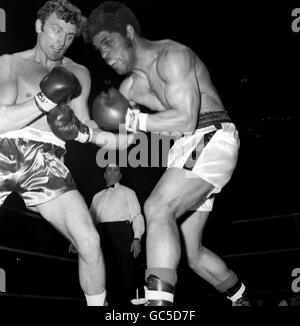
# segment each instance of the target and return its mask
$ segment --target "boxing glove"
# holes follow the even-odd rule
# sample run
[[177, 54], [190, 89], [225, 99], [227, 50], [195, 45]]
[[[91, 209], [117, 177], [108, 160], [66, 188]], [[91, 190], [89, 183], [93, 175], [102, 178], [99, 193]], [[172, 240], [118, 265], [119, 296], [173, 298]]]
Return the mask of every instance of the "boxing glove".
[[41, 81], [39, 85], [41, 90], [34, 98], [37, 106], [44, 114], [48, 112], [52, 109], [57, 105], [61, 103], [66, 103], [72, 99], [80, 95], [81, 90], [81, 86], [79, 81], [75, 75], [71, 72], [65, 68], [60, 66], [52, 69]]
[[63, 103], [58, 105], [50, 111], [47, 115], [47, 121], [50, 126], [53, 133], [59, 138], [65, 141], [74, 140], [83, 143], [89, 142], [92, 136], [92, 129], [86, 125], [80, 122], [80, 120], [76, 117], [74, 113], [68, 105]]
[[147, 114], [141, 113], [140, 110], [131, 108], [129, 102], [118, 90], [114, 88], [110, 88], [107, 93], [101, 92], [94, 100], [92, 108], [93, 114], [94, 119], [97, 124], [99, 128], [106, 130], [113, 131], [119, 131], [119, 125], [121, 124], [125, 125], [126, 130], [130, 132], [137, 132], [137, 130], [141, 130], [146, 131]]

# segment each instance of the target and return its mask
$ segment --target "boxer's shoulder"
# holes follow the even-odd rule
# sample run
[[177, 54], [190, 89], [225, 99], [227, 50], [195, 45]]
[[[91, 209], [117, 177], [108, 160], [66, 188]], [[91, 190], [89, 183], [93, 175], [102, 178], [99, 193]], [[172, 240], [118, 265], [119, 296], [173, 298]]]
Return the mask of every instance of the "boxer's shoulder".
[[181, 77], [190, 72], [195, 65], [195, 58], [189, 48], [185, 46], [178, 43], [176, 44], [169, 45], [162, 48], [157, 59], [157, 70], [162, 79], [169, 77]]
[[63, 66], [70, 71], [76, 75], [76, 77], [80, 79], [85, 78], [90, 78], [90, 73], [87, 67], [83, 65], [78, 63], [67, 57], [66, 56], [63, 60], [62, 65]]
[[1, 68], [7, 67], [6, 68], [11, 66], [14, 59], [14, 55], [12, 54], [4, 54], [0, 56], [0, 64]]
[[173, 40], [169, 39], [165, 39], [165, 40], [158, 41], [156, 42], [159, 50], [158, 53], [159, 53], [158, 57], [163, 57], [173, 53], [186, 53], [191, 51], [191, 49], [187, 46], [183, 44]]
[[26, 50], [26, 51], [11, 53], [13, 54], [5, 54], [1, 56], [0, 57], [0, 66], [8, 71], [13, 72], [17, 72], [24, 69], [24, 67], [28, 67], [28, 65], [29, 61], [33, 61], [32, 58], [32, 50]]
[[22, 64], [20, 65], [24, 65], [25, 61], [26, 61], [27, 64], [29, 60], [30, 61], [34, 62], [34, 52], [32, 49], [28, 50], [13, 53], [12, 54], [8, 56], [10, 57], [9, 59], [12, 65], [16, 66]]
[[13, 54], [4, 54], [0, 56], [0, 65], [1, 77], [4, 78], [8, 78], [6, 77], [12, 78], [14, 70], [15, 70], [14, 67], [16, 66], [15, 59]]

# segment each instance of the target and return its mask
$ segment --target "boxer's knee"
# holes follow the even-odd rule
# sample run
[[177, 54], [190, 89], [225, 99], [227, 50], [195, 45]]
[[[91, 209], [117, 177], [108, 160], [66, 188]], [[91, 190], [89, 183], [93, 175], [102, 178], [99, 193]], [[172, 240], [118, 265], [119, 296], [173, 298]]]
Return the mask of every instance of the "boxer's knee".
[[89, 231], [88, 235], [81, 239], [77, 239], [76, 241], [78, 253], [79, 255], [85, 262], [90, 263], [97, 263], [101, 257], [100, 240], [99, 236], [96, 230], [92, 230], [90, 231]]
[[175, 208], [171, 201], [159, 195], [151, 195], [146, 201], [144, 205], [144, 210], [146, 218], [147, 223], [148, 225], [160, 223], [165, 223], [173, 219], [174, 213]]

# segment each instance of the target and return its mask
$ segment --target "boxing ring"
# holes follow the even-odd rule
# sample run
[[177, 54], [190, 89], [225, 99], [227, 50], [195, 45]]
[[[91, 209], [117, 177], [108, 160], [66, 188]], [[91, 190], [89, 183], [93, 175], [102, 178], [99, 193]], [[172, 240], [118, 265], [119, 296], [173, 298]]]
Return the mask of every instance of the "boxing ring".
[[[0, 302], [23, 302], [35, 304], [52, 304], [85, 306], [85, 302], [78, 281], [77, 256], [68, 252], [68, 241], [37, 214], [4, 207], [0, 211]], [[292, 214], [268, 216], [254, 219], [244, 219], [231, 221], [227, 224], [226, 241], [229, 245], [223, 251], [219, 248], [214, 248], [227, 263], [242, 276], [257, 296], [272, 301], [275, 305], [281, 298], [292, 294], [291, 284], [293, 280], [292, 271], [299, 266], [300, 238], [300, 213], [290, 213]], [[179, 303], [215, 302], [219, 300], [212, 288], [203, 282], [195, 275], [186, 269], [180, 271], [182, 281], [178, 285], [178, 291]], [[277, 232], [289, 232], [289, 241], [280, 242]], [[189, 283], [193, 283], [193, 291], [201, 294], [187, 297], [186, 293], [190, 290]], [[267, 228], [269, 229], [268, 240], [260, 244]], [[273, 226], [284, 220], [285, 228]], [[254, 234], [251, 242], [251, 231], [254, 227], [258, 231]], [[233, 233], [236, 239], [232, 245], [228, 239], [233, 239]], [[33, 242], [32, 239], [38, 232], [38, 236]], [[276, 239], [278, 246], [273, 246]], [[24, 223], [29, 225], [26, 230]], [[241, 245], [236, 247], [236, 241]], [[236, 237], [237, 233], [241, 239]]]
[[[207, 225], [205, 232], [209, 234], [207, 239], [203, 239], [203, 244], [223, 258], [227, 265], [237, 273], [242, 281], [246, 284], [249, 290], [256, 300], [258, 305], [265, 306], [277, 306], [282, 299], [298, 296], [300, 292], [300, 265], [299, 261], [300, 247], [300, 213], [295, 213], [265, 216], [257, 218], [246, 218], [223, 223], [217, 232], [218, 222]], [[211, 286], [186, 267], [186, 261], [179, 265], [179, 282], [177, 289], [180, 304], [188, 303], [193, 304], [196, 300], [203, 306], [231, 305], [225, 302], [222, 296]]]
[[[204, 245], [217, 253], [240, 277], [255, 295], [275, 306], [282, 298], [296, 294], [291, 285], [296, 278], [292, 274], [295, 269], [300, 268], [299, 258], [300, 244], [300, 212], [295, 212], [297, 208], [297, 192], [293, 192], [294, 212], [261, 216], [247, 212], [248, 216], [243, 218], [237, 213], [234, 220], [222, 219], [222, 214], [230, 213], [226, 200], [230, 198], [231, 205], [234, 205], [234, 194], [240, 195], [240, 189], [247, 189], [246, 196], [240, 196], [241, 201], [244, 197], [246, 205], [252, 202], [248, 197], [256, 188], [256, 184], [251, 182], [255, 178], [266, 178], [265, 170], [260, 171], [261, 165], [268, 168], [268, 163], [277, 158], [276, 146], [282, 147], [280, 141], [267, 150], [265, 146], [269, 141], [267, 130], [274, 130], [279, 126], [291, 131], [299, 121], [299, 115], [293, 118], [280, 116], [259, 118], [255, 121], [242, 120], [238, 121], [241, 136], [244, 145], [241, 149], [241, 160], [240, 167], [233, 176], [234, 180], [225, 189], [216, 203], [217, 213], [212, 212], [212, 222], [215, 214], [221, 216], [211, 223], [210, 218], [206, 227]], [[69, 242], [38, 214], [3, 206], [0, 210], [0, 301], [43, 302], [85, 306], [85, 300], [79, 285], [78, 277], [77, 256], [68, 252]], [[224, 304], [214, 289], [189, 269], [183, 262], [178, 270], [179, 276], [176, 294], [178, 304]], [[271, 182], [277, 165], [284, 165], [285, 159], [281, 158], [275, 167], [269, 169], [266, 183]], [[254, 165], [248, 165], [254, 150], [261, 160]], [[289, 161], [288, 166], [292, 172], [298, 164], [297, 160]], [[144, 183], [135, 179], [135, 184], [141, 193]], [[272, 201], [267, 201], [263, 206], [272, 209]], [[282, 184], [283, 188], [291, 183], [288, 177]], [[287, 197], [283, 197], [283, 204], [288, 208]], [[259, 193], [255, 193], [256, 196], [264, 195], [264, 187]], [[243, 211], [243, 204], [237, 210]], [[291, 144], [285, 151], [290, 151]], [[263, 203], [258, 201], [256, 205]]]
[[10, 208], [0, 208], [0, 301], [6, 303], [14, 302], [19, 303], [41, 304], [78, 305], [85, 306], [85, 299], [82, 294], [78, 280], [78, 267], [76, 256], [68, 252], [69, 242], [48, 223], [37, 214]]

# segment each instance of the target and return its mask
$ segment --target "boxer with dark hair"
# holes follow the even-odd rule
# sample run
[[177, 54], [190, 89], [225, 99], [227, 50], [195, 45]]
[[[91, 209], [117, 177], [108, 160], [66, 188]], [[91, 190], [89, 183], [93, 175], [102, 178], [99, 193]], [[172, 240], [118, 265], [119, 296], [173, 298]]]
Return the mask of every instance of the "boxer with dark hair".
[[[132, 11], [125, 4], [114, 1], [104, 1], [94, 10], [86, 22], [85, 34], [109, 66], [121, 75], [127, 75], [119, 90], [113, 89], [99, 95], [95, 101], [97, 105], [94, 111], [98, 108], [98, 124], [117, 131], [119, 124], [125, 124], [127, 131], [163, 132], [176, 133], [181, 135], [169, 152], [168, 168], [155, 187], [145, 204], [144, 208], [147, 224], [147, 259], [145, 305], [173, 305], [177, 275], [176, 271], [181, 254], [180, 241], [176, 221], [180, 216], [190, 211], [191, 215], [181, 226], [186, 247], [189, 266], [199, 275], [230, 299], [234, 305], [249, 305], [244, 285], [233, 271], [227, 267], [221, 258], [202, 245], [202, 233], [212, 207], [215, 194], [220, 192], [230, 179], [237, 162], [239, 143], [238, 133], [213, 84], [206, 66], [189, 47], [171, 40], [151, 41], [141, 37], [139, 25]], [[154, 114], [145, 114], [127, 104], [133, 103], [149, 108]]]
[[132, 41], [128, 38], [126, 38], [127, 34], [127, 24], [130, 24], [134, 29], [136, 34], [140, 34], [141, 30], [140, 24], [134, 13], [130, 10], [123, 4], [119, 2], [113, 1], [107, 1], [100, 5], [99, 7], [95, 8], [89, 17], [88, 24], [84, 26], [83, 35], [86, 39], [88, 41], [92, 43], [94, 38], [100, 31], [105, 30], [111, 32], [116, 32], [125, 37], [128, 42]]
[[81, 14], [81, 10], [75, 6], [67, 0], [56, 0], [52, 1], [48, 1], [39, 9], [37, 13], [37, 17], [42, 23], [42, 29], [44, 24], [48, 18], [52, 13], [55, 13], [56, 17], [65, 22], [71, 24], [76, 25], [77, 29], [76, 36], [79, 36], [85, 23], [85, 17]]
[[80, 284], [87, 300], [87, 305], [104, 305], [106, 296], [105, 285], [105, 271], [103, 257], [99, 242], [99, 236], [95, 228], [85, 201], [77, 189], [69, 171], [63, 162], [65, 152], [65, 140], [75, 140], [81, 142], [90, 141], [98, 145], [113, 147], [120, 145], [125, 146], [129, 144], [127, 136], [119, 137], [112, 133], [99, 131], [96, 123], [90, 120], [87, 103], [91, 84], [89, 71], [83, 66], [76, 63], [64, 55], [78, 33], [83, 19], [80, 10], [65, 0], [53, 0], [46, 3], [40, 10], [35, 25], [37, 36], [37, 43], [33, 49], [0, 57], [0, 206], [12, 191], [18, 192], [29, 209], [37, 211], [76, 246], [78, 252]]

